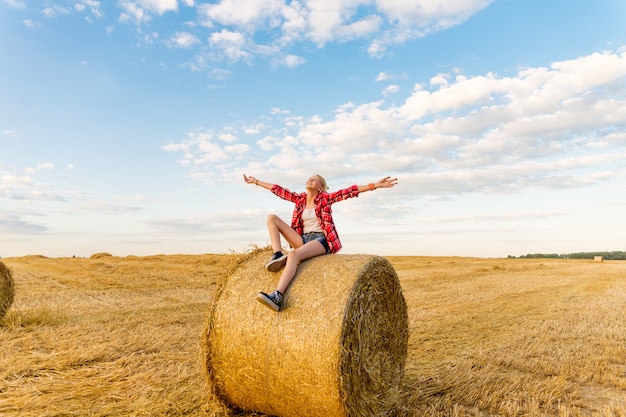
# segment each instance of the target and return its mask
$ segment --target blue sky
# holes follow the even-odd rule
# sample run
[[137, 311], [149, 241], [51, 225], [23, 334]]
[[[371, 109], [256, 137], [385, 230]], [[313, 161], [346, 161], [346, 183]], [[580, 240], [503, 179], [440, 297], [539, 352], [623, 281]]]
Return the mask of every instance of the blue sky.
[[293, 205], [242, 181], [243, 173], [301, 192], [309, 175], [323, 174], [332, 189], [373, 182], [387, 175], [398, 177], [398, 187], [366, 193], [333, 206], [344, 253], [499, 257], [537, 253], [624, 250], [626, 229], [626, 5], [622, 0], [588, 1], [543, 0], [375, 1], [368, 0], [260, 1], [227, 0], [211, 2], [189, 0], [51, 1], [0, 0], [0, 256], [87, 256], [99, 252], [125, 255], [228, 253], [269, 244], [264, 220], [270, 212], [289, 220]]

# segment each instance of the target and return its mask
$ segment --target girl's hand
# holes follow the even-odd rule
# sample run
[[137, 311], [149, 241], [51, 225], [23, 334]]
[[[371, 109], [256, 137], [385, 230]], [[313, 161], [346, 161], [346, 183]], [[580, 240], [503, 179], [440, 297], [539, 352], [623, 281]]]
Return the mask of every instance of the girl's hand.
[[375, 185], [376, 188], [390, 188], [396, 185], [397, 183], [397, 178], [392, 178], [388, 176], [378, 181]]
[[258, 180], [254, 177], [253, 176], [249, 176], [249, 177], [244, 174], [243, 175], [244, 181], [249, 184], [257, 184]]

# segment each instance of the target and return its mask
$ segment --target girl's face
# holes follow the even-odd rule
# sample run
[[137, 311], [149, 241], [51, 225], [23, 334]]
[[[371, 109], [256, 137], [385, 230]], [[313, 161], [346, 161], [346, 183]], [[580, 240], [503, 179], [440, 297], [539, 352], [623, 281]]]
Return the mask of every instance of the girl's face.
[[312, 176], [307, 180], [306, 184], [306, 188], [309, 189], [317, 190], [319, 192], [323, 191], [322, 190], [322, 185], [320, 179], [316, 176]]

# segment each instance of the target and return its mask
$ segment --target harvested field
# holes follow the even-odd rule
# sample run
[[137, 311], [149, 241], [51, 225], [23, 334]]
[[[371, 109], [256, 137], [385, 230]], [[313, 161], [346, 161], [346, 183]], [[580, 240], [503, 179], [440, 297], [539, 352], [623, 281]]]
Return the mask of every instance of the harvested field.
[[[407, 304], [410, 330], [408, 359], [398, 416], [626, 416], [626, 262], [546, 259], [487, 259], [444, 257], [387, 257], [399, 276]], [[238, 255], [161, 255], [146, 257], [97, 256], [93, 259], [29, 257], [2, 259], [13, 272], [16, 298], [0, 324], [0, 416], [111, 416], [227, 416], [232, 413], [209, 400], [204, 374], [201, 341], [211, 299]]]

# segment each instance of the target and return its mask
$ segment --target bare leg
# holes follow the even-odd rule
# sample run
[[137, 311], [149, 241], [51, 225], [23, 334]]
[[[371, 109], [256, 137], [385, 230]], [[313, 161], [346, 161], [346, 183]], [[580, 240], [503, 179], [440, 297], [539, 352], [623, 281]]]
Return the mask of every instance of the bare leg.
[[267, 218], [267, 224], [271, 245], [274, 252], [278, 252], [282, 250], [281, 239], [281, 234], [292, 248], [297, 248], [302, 246], [302, 239], [300, 235], [286, 223], [276, 215], [270, 214]]
[[303, 245], [301, 243], [299, 247], [289, 252], [287, 259], [287, 262], [279, 280], [277, 290], [284, 294], [295, 275], [297, 267], [300, 262], [313, 257], [327, 253], [324, 247], [319, 241], [311, 241]]

